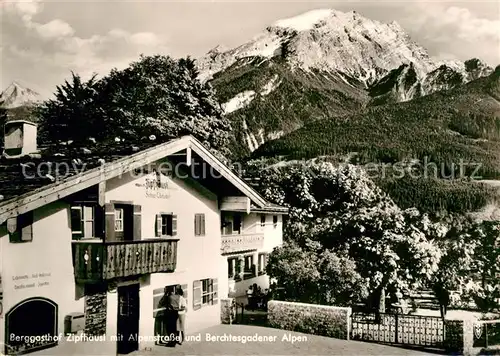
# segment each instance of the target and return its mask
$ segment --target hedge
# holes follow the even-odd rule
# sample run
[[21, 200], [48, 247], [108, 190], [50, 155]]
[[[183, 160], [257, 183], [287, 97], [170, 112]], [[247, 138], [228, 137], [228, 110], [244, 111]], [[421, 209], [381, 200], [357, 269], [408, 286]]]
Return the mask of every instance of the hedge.
[[268, 321], [270, 326], [276, 328], [293, 331], [348, 340], [349, 339], [351, 308], [319, 305], [291, 302], [275, 301], [269, 301], [268, 306]]

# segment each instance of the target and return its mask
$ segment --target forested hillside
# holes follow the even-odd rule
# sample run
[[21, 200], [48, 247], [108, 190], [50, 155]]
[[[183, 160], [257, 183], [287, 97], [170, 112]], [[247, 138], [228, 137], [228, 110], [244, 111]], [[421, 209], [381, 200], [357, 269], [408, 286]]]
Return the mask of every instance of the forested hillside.
[[[317, 120], [286, 136], [262, 145], [252, 155], [252, 159], [273, 158], [280, 157], [285, 160], [298, 159], [308, 159], [320, 156], [333, 156], [339, 160], [348, 156], [349, 162], [361, 165], [376, 164], [377, 172], [373, 178], [403, 207], [417, 206], [426, 210], [444, 209], [473, 210], [482, 207], [492, 196], [491, 189], [478, 185], [473, 179], [500, 179], [500, 66], [494, 73], [447, 92], [440, 92], [408, 102], [367, 108], [365, 112], [347, 116]], [[398, 172], [405, 169], [420, 172], [420, 177], [405, 175], [399, 178]], [[385, 164], [385, 175], [381, 174], [381, 164]], [[423, 176], [426, 167], [427, 177]]]

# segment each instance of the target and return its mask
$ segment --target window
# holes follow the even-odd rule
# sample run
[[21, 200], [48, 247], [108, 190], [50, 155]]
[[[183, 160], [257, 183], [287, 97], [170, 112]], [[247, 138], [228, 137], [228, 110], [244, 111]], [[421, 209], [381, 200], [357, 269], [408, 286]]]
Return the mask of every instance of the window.
[[156, 237], [169, 236], [175, 236], [177, 233], [177, 216], [170, 213], [161, 213], [156, 216], [157, 225], [156, 228]]
[[115, 208], [115, 232], [123, 232], [124, 230], [124, 209], [122, 208]]
[[172, 221], [173, 215], [162, 215], [161, 218], [161, 235], [172, 235]]
[[204, 236], [205, 234], [205, 214], [195, 214], [195, 219], [194, 223], [195, 227], [195, 236]]
[[244, 257], [244, 279], [252, 278], [255, 277], [255, 266], [253, 258], [253, 255], [249, 255]]
[[[188, 284], [176, 284], [174, 285], [169, 285], [162, 288], [158, 288], [153, 290], [153, 317], [155, 317], [159, 314], [157, 313], [164, 310], [168, 304], [168, 294], [171, 293], [176, 294], [179, 288], [182, 289], [183, 297], [188, 300]], [[155, 326], [155, 330], [156, 328], [159, 326]]]
[[266, 273], [266, 268], [267, 264], [268, 254], [262, 253], [263, 254], [259, 254], [258, 259], [259, 257], [258, 264], [258, 271], [259, 275], [267, 274]]
[[261, 227], [265, 227], [266, 223], [266, 216], [265, 214], [261, 214], [260, 219], [260, 225]]
[[193, 309], [194, 311], [198, 310], [203, 307], [218, 304], [218, 279], [204, 279], [202, 280], [197, 280], [193, 281]]
[[231, 235], [232, 233], [232, 221], [230, 221], [227, 215], [223, 214], [221, 216], [221, 222], [222, 234], [225, 235]]
[[233, 232], [239, 234], [241, 234], [242, 226], [242, 220], [241, 215], [237, 214], [233, 216]]
[[276, 228], [277, 228], [278, 222], [278, 217], [279, 216], [275, 215], [273, 217], [273, 227]]
[[[128, 241], [141, 240], [142, 232], [142, 207], [139, 205], [134, 205], [133, 202], [115, 201], [111, 201], [110, 203], [106, 203], [104, 211], [105, 213], [104, 223], [105, 239], [110, 242], [115, 241]], [[97, 234], [100, 235], [102, 230], [100, 226], [96, 226]], [[98, 216], [96, 225], [102, 224], [102, 220], [100, 216]], [[101, 214], [101, 210], [96, 207], [95, 213]]]
[[74, 239], [95, 237], [96, 235], [95, 220], [96, 222], [95, 213], [95, 207], [90, 205], [77, 205], [71, 207], [71, 226], [73, 238]]
[[228, 278], [233, 278], [237, 279], [239, 278], [240, 270], [240, 264], [238, 259], [236, 258], [228, 258]]
[[[15, 219], [7, 221], [7, 227], [9, 232], [10, 242], [16, 243], [21, 242], [31, 242], [33, 239], [33, 232], [32, 228], [33, 220], [33, 212], [31, 211], [29, 212], [18, 216]], [[12, 226], [8, 226], [12, 224]]]
[[212, 279], [203, 279], [205, 280], [201, 280], [202, 284], [202, 305], [212, 305], [214, 301], [214, 297], [216, 296], [216, 292], [214, 289], [214, 280]]

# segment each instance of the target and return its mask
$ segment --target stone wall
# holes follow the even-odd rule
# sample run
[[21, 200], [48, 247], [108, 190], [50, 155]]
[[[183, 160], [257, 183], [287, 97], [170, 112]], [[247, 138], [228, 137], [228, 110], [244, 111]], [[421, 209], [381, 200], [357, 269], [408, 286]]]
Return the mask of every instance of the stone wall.
[[268, 320], [271, 327], [300, 332], [349, 340], [350, 326], [351, 308], [327, 306], [292, 302], [274, 301], [269, 301], [268, 306]]
[[446, 350], [451, 351], [463, 350], [464, 344], [464, 320], [445, 320], [445, 329], [444, 342], [444, 346]]
[[233, 298], [223, 298], [220, 303], [221, 307], [221, 320], [222, 324], [232, 324], [232, 322], [234, 322], [236, 316], [235, 301]]
[[107, 292], [95, 292], [85, 296], [85, 333], [88, 335], [106, 335], [106, 328]]

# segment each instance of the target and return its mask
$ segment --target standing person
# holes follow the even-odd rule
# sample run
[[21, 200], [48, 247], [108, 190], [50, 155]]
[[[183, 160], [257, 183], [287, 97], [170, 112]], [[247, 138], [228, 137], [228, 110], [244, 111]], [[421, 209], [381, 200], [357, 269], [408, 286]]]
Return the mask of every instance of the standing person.
[[[176, 346], [178, 338], [178, 329], [177, 329], [179, 309], [179, 300], [178, 296], [171, 292], [168, 298], [170, 308], [168, 322], [168, 334], [169, 346], [174, 347]], [[176, 290], [179, 288], [177, 286]]]
[[168, 340], [167, 345], [175, 347], [175, 336], [176, 332], [177, 312], [174, 308], [172, 297], [173, 297], [173, 291], [167, 287], [165, 287], [165, 293], [159, 303], [159, 307], [166, 308], [163, 310], [162, 331], [162, 336]]
[[252, 286], [250, 285], [246, 293], [247, 297], [247, 304], [249, 309], [251, 309], [253, 304], [253, 293]]
[[179, 305], [178, 314], [177, 325], [177, 330], [179, 333], [179, 345], [181, 345], [185, 338], [185, 321], [187, 309], [187, 302], [185, 298], [184, 297], [184, 293], [181, 287], [179, 287], [176, 292], [176, 296], [175, 296], [178, 301], [178, 307]]

